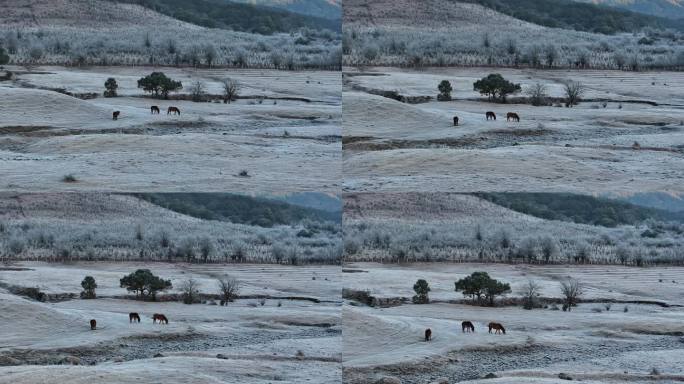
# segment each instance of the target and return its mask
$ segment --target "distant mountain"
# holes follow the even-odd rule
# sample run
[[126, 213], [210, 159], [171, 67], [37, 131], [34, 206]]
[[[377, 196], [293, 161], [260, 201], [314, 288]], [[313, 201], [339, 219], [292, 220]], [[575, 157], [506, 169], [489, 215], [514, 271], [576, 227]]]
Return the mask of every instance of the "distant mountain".
[[589, 3], [608, 6], [645, 14], [669, 18], [676, 19], [684, 19], [684, 0], [574, 0], [580, 2]]
[[[672, 28], [684, 31], [684, 21], [633, 12], [627, 9], [619, 9], [593, 4], [589, 1], [578, 2], [571, 0], [461, 0], [462, 2], [478, 4], [519, 19], [543, 26], [606, 34], [612, 34], [620, 32], [636, 32], [646, 27], [659, 28]], [[666, 2], [669, 0], [656, 0]], [[620, 1], [618, 0], [605, 0], [609, 1]], [[683, 0], [675, 0], [679, 2]]]
[[606, 195], [612, 198], [623, 200], [639, 206], [654, 208], [672, 212], [684, 212], [684, 195], [659, 192], [652, 192], [648, 193], [639, 193], [627, 195]]
[[300, 14], [329, 19], [341, 19], [342, 15], [342, 5], [341, 0], [225, 0], [228, 1], [263, 6], [281, 9]]
[[337, 31], [341, 30], [341, 22], [337, 19], [324, 18], [296, 13], [288, 10], [262, 5], [255, 5], [223, 0], [106, 0], [112, 2], [137, 4], [182, 21], [210, 28], [217, 28], [263, 34], [267, 35], [280, 32], [293, 32], [303, 27], [319, 30], [326, 29]]
[[341, 222], [341, 210], [335, 211], [322, 210], [291, 203], [274, 198], [250, 196], [226, 193], [142, 193], [133, 195], [154, 204], [182, 214], [207, 220], [214, 220], [265, 227], [270, 227], [274, 225], [290, 225], [298, 223], [303, 220], [309, 220], [323, 222], [328, 221]]

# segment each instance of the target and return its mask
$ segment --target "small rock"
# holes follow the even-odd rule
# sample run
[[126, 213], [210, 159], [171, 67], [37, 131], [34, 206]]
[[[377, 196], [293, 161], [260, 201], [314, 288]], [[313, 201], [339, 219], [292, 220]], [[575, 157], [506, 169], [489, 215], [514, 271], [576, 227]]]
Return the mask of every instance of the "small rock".
[[564, 373], [561, 373], [558, 375], [559, 379], [566, 380], [573, 380], [568, 374]]
[[482, 378], [487, 379], [492, 379], [497, 378], [499, 377], [495, 374], [493, 373], [489, 373]]
[[221, 359], [228, 359], [228, 357], [222, 354], [218, 354], [217, 353], [216, 358]]
[[399, 378], [390, 376], [385, 376], [374, 382], [376, 383], [373, 384], [401, 384], [401, 380]]
[[120, 356], [117, 356], [112, 359], [113, 362], [119, 363], [124, 362], [124, 358]]
[[165, 357], [164, 354], [160, 353], [157, 353], [152, 357], [156, 358]]

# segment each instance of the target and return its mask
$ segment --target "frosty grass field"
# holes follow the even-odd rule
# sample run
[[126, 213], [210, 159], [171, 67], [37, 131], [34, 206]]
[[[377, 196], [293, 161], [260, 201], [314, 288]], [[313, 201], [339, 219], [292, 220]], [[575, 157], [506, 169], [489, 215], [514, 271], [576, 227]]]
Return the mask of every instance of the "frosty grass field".
[[[322, 71], [283, 72], [272, 70], [253, 70], [191, 69], [140, 67], [101, 67], [86, 69], [55, 67], [37, 67], [30, 70], [9, 67], [15, 74], [14, 80], [0, 82], [0, 173], [4, 175], [0, 189], [16, 191], [160, 191], [227, 191], [256, 192], [313, 190], [336, 191], [340, 184], [340, 141], [341, 105], [339, 73]], [[201, 81], [212, 102], [195, 102], [183, 100], [160, 100], [143, 97], [143, 90], [137, 88], [137, 80], [156, 71], [162, 71], [168, 76], [183, 83], [186, 99], [194, 82]], [[222, 81], [228, 77], [241, 83], [240, 100], [227, 104], [221, 103]], [[119, 97], [103, 99], [104, 81], [113, 76], [119, 84]], [[100, 97], [85, 100], [60, 93], [79, 95], [93, 93]], [[168, 106], [177, 106], [181, 112], [180, 116], [166, 115]], [[150, 108], [154, 104], [162, 109], [161, 115], [151, 115]], [[63, 182], [66, 175], [73, 175], [77, 182]], [[122, 112], [118, 120], [111, 119], [114, 111]]]
[[[343, 154], [344, 190], [349, 191], [532, 191], [589, 193], [615, 192], [680, 191], [684, 179], [682, 149], [684, 145], [684, 78], [680, 72], [644, 72], [510, 69], [492, 68], [431, 68], [419, 70], [388, 68], [368, 68], [361, 71], [346, 68], [343, 95]], [[512, 82], [521, 84], [524, 92], [537, 82], [546, 85], [550, 99], [563, 97], [563, 84], [569, 80], [582, 82], [587, 88], [583, 102], [572, 108], [556, 106], [534, 106], [516, 103], [514, 94], [507, 104], [490, 103], [473, 90], [473, 82], [491, 73], [499, 73]], [[452, 101], [436, 102], [437, 86], [441, 80], [449, 80], [453, 86]], [[376, 95], [380, 92], [392, 92], [405, 97], [433, 97], [430, 101], [411, 104]], [[519, 123], [506, 121], [506, 112], [517, 112], [521, 119]], [[494, 111], [498, 117], [497, 121], [485, 121], [485, 111]], [[453, 126], [452, 117], [459, 116], [459, 126]], [[640, 149], [632, 149], [636, 141]]]

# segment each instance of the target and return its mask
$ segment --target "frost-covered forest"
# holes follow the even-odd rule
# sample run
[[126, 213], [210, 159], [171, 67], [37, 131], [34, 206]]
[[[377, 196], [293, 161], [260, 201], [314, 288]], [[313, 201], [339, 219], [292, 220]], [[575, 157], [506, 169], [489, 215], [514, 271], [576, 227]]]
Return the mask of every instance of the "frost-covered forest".
[[338, 32], [327, 29], [315, 29], [304, 27], [288, 33], [277, 33], [268, 35], [202, 27], [177, 20], [136, 5], [98, 1], [76, 2], [68, 0], [68, 6], [43, 2], [27, 9], [10, 4], [0, 5], [0, 11], [5, 12], [4, 17], [0, 16], [0, 45], [9, 53], [11, 65], [63, 65], [68, 66], [105, 65], [145, 65], [205, 67], [267, 68], [295, 70], [300, 69], [339, 69], [341, 61], [341, 38]]
[[444, 66], [488, 66], [544, 68], [613, 69], [632, 70], [655, 69], [684, 69], [684, 33], [675, 30], [646, 27], [629, 33], [603, 34], [540, 26], [516, 19], [479, 5], [456, 2], [434, 2], [409, 14], [402, 14], [399, 7], [392, 9], [384, 2], [374, 3], [366, 6], [365, 1], [353, 0], [345, 4], [345, 21], [343, 27], [344, 66], [390, 66], [413, 67]]
[[307, 219], [267, 228], [254, 225], [239, 224], [223, 221], [204, 220], [176, 213], [133, 196], [104, 194], [45, 194], [3, 195], [0, 199], [0, 251], [2, 260], [29, 260], [63, 262], [82, 261], [157, 261], [203, 263], [274, 263], [295, 265], [316, 263], [337, 264], [340, 260], [342, 249], [341, 230], [339, 222], [323, 220]]
[[463, 261], [539, 263], [618, 264], [639, 266], [661, 264], [684, 265], [684, 223], [647, 219], [631, 225], [619, 225], [608, 227], [555, 220], [546, 220], [510, 210], [475, 196], [445, 193], [435, 194], [349, 194], [345, 198], [344, 227], [345, 261], [403, 262], [424, 261]]

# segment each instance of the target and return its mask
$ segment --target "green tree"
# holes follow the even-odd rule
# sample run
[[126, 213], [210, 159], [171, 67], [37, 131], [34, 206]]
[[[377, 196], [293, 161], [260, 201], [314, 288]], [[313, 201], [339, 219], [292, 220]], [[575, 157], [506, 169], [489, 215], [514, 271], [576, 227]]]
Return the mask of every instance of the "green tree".
[[159, 291], [163, 291], [172, 288], [171, 280], [165, 280], [152, 274], [152, 272], [148, 269], [139, 269], [134, 272], [120, 279], [120, 287], [125, 288], [130, 292], [135, 292], [138, 298], [156, 300], [156, 295]]
[[97, 286], [95, 279], [91, 276], [87, 276], [82, 280], [81, 285], [84, 290], [85, 291], [81, 292], [81, 297], [85, 299], [92, 299], [96, 298], [96, 295], [95, 290]]
[[0, 47], [0, 65], [5, 65], [9, 63], [10, 59], [9, 55], [8, 55], [3, 47]]
[[452, 87], [449, 81], [447, 80], [443, 80], [439, 83], [438, 88], [439, 92], [440, 92], [437, 98], [440, 101], [446, 101], [451, 100], [451, 97]]
[[470, 296], [473, 300], [481, 304], [485, 302], [493, 306], [495, 298], [506, 293], [510, 292], [510, 285], [507, 283], [502, 283], [492, 278], [485, 272], [475, 272], [470, 275], [455, 282], [455, 291], [461, 291], [464, 296]]
[[160, 96], [167, 99], [169, 92], [174, 92], [183, 88], [181, 82], [170, 79], [163, 72], [153, 72], [153, 73], [138, 80], [138, 88], [142, 88], [146, 92], [150, 92], [154, 97], [159, 98]]
[[420, 279], [414, 284], [413, 288], [416, 293], [412, 299], [415, 304], [425, 304], [429, 303], [429, 299], [428, 294], [430, 291], [429, 285], [426, 280]]
[[511, 83], [505, 79], [499, 74], [490, 74], [474, 83], [474, 90], [479, 91], [481, 95], [486, 95], [490, 101], [497, 101], [505, 103], [506, 101], [506, 97], [510, 94], [514, 94], [521, 91], [521, 87], [520, 84]]
[[118, 85], [115, 79], [110, 77], [106, 81], [104, 85], [106, 89], [104, 93], [104, 97], [116, 97], [117, 93]]

